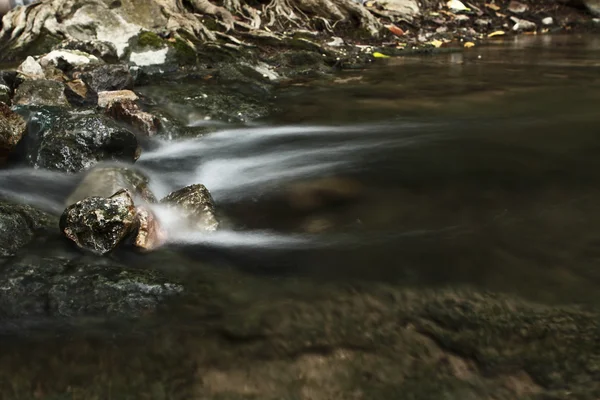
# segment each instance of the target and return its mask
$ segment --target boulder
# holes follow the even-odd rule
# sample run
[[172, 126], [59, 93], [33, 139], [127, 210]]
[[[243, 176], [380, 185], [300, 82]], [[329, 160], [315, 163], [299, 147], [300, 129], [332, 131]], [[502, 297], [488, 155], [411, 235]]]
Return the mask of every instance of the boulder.
[[83, 80], [90, 88], [96, 92], [109, 91], [114, 91], [128, 89], [132, 89], [134, 84], [134, 80], [129, 70], [129, 67], [125, 65], [120, 65], [104, 65], [97, 67], [90, 67], [72, 74], [74, 78]]
[[[27, 205], [22, 205], [0, 200], [0, 256], [12, 256], [22, 247], [31, 241], [37, 232], [53, 230], [56, 229], [57, 223], [56, 218], [44, 212]], [[0, 282], [4, 282], [0, 278]]]
[[130, 100], [123, 101], [113, 102], [106, 110], [106, 114], [118, 121], [125, 123], [133, 128], [133, 130], [149, 137], [156, 135], [158, 133], [160, 126], [160, 119], [157, 117], [147, 112], [142, 111], [137, 104]]
[[134, 162], [139, 156], [140, 152], [137, 140], [134, 134], [118, 125], [107, 117], [85, 114], [72, 114], [64, 113], [58, 117], [54, 117], [51, 122], [40, 126], [37, 137], [31, 140], [32, 145], [27, 151], [28, 160], [36, 167], [75, 173], [91, 167], [101, 161], [119, 161]]
[[71, 205], [65, 209], [60, 220], [60, 228], [63, 234], [81, 248], [102, 255], [115, 249], [135, 228], [136, 210], [132, 196], [127, 190], [121, 190], [110, 197], [88, 197]]
[[65, 84], [65, 90], [64, 92], [67, 99], [72, 105], [77, 106], [95, 106], [98, 102], [98, 94], [94, 91], [84, 82], [80, 79], [74, 79], [76, 80], [67, 81]]
[[20, 84], [17, 88], [12, 102], [17, 105], [40, 106], [46, 106], [63, 107], [70, 106], [64, 93], [65, 87], [63, 83], [56, 81], [39, 79], [41, 80], [27, 80]]
[[3, 164], [22, 138], [26, 131], [26, 122], [22, 117], [14, 112], [4, 103], [0, 102], [0, 164]]
[[159, 273], [143, 269], [132, 269], [106, 259], [90, 256], [73, 258], [42, 254], [37, 250], [7, 260], [0, 268], [0, 314], [4, 323], [8, 321], [45, 321], [49, 319], [80, 317], [138, 317], [153, 311], [163, 302], [183, 292], [183, 286]]
[[179, 226], [183, 226], [190, 230], [211, 231], [218, 230], [219, 224], [216, 214], [214, 202], [207, 188], [203, 185], [199, 184], [194, 184], [173, 192], [161, 200], [161, 203], [166, 204], [169, 208], [175, 212]]
[[167, 238], [167, 235], [160, 222], [156, 216], [150, 208], [146, 206], [136, 208], [137, 213], [136, 217], [137, 231], [134, 241], [134, 245], [139, 249], [146, 251], [155, 250], [164, 244]]

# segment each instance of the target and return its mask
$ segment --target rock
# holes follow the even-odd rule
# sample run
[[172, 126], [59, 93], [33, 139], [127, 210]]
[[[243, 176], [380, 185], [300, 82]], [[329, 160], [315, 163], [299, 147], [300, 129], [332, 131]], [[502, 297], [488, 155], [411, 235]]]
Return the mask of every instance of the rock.
[[485, 18], [475, 19], [475, 24], [481, 27], [486, 27], [490, 26], [492, 22], [490, 19]]
[[208, 231], [214, 231], [218, 229], [219, 225], [217, 218], [213, 199], [205, 185], [195, 184], [173, 192], [160, 201], [169, 206], [177, 215], [179, 224], [193, 230]]
[[511, 17], [511, 20], [516, 24], [512, 27], [513, 31], [533, 31], [537, 29], [537, 25], [533, 22], [527, 20], [521, 19], [515, 17]]
[[88, 172], [73, 192], [66, 200], [65, 205], [69, 205], [82, 200], [88, 197], [109, 197], [117, 191], [125, 189], [130, 193], [136, 203], [139, 204], [144, 202], [155, 203], [156, 199], [149, 187], [149, 178], [138, 170], [131, 168], [108, 166], [96, 166]]
[[[56, 218], [32, 207], [27, 205], [16, 204], [0, 200], [0, 256], [10, 256], [15, 255], [16, 251], [31, 241], [36, 233], [45, 230], [56, 230], [57, 222]], [[6, 282], [1, 280], [0, 282]]]
[[179, 294], [184, 290], [181, 285], [168, 279], [160, 273], [139, 269], [129, 269], [124, 266], [103, 258], [99, 260], [95, 257], [82, 257], [73, 260], [53, 255], [39, 255], [39, 249], [8, 260], [0, 268], [0, 314], [5, 322], [9, 320], [14, 322], [25, 318], [31, 321], [33, 317], [42, 320], [49, 318], [86, 317], [138, 317], [154, 310], [167, 299]]
[[0, 102], [0, 164], [3, 164], [22, 138], [26, 131], [26, 122], [22, 117], [14, 112], [5, 104]]
[[30, 79], [34, 80], [39, 79], [45, 79], [45, 75], [42, 67], [33, 57], [29, 56], [24, 62], [20, 64], [17, 70], [19, 75], [22, 79]]
[[27, 151], [30, 162], [37, 168], [44, 168], [72, 173], [78, 172], [89, 168], [101, 161], [123, 161], [133, 163], [139, 156], [140, 151], [135, 135], [129, 131], [117, 125], [114, 121], [102, 116], [79, 114], [70, 115], [66, 114], [54, 118], [52, 122], [41, 128], [38, 138], [39, 142], [32, 141]]
[[135, 131], [139, 132], [148, 137], [154, 136], [158, 132], [160, 125], [160, 119], [151, 114], [140, 110], [136, 103], [130, 100], [114, 102], [106, 109], [106, 113], [116, 120], [130, 125]]
[[597, 16], [600, 16], [600, 0], [583, 0], [585, 4], [591, 13]]
[[67, 99], [72, 105], [79, 106], [95, 106], [98, 102], [98, 94], [94, 91], [84, 82], [80, 79], [75, 79], [65, 83], [65, 90], [64, 92]]
[[507, 10], [513, 13], [520, 14], [525, 12], [528, 10], [528, 6], [525, 4], [512, 0], [514, 1], [510, 1]]
[[136, 216], [137, 232], [134, 242], [134, 245], [140, 249], [148, 251], [156, 249], [162, 245], [163, 245], [166, 240], [167, 236], [155, 214], [147, 207], [138, 207]]
[[66, 50], [54, 50], [40, 58], [39, 63], [43, 68], [51, 65], [64, 71], [90, 64], [96, 64], [100, 62], [97, 57], [80, 51]]
[[57, 49], [80, 51], [94, 56], [99, 59], [107, 63], [117, 63], [119, 59], [117, 53], [115, 46], [109, 42], [97, 40], [72, 40], [66, 40], [59, 45]]
[[39, 106], [50, 106], [61, 107], [70, 106], [64, 93], [65, 87], [63, 83], [50, 80], [41, 80], [27, 80], [20, 84], [17, 88], [13, 99], [13, 103], [18, 105]]
[[546, 26], [553, 25], [554, 23], [554, 21], [552, 17], [547, 17], [541, 20], [542, 24]]
[[103, 91], [98, 93], [98, 106], [102, 108], [107, 108], [115, 102], [130, 101], [134, 101], [138, 100], [138, 96], [134, 92], [130, 90], [119, 90], [117, 91]]
[[420, 8], [418, 2], [415, 0], [383, 0], [379, 2], [385, 9], [397, 12], [401, 17], [412, 19], [420, 14]]
[[128, 89], [133, 89], [134, 81], [129, 69], [126, 65], [104, 65], [99, 67], [86, 69], [73, 75], [74, 78], [80, 78], [93, 89], [97, 93], [105, 91], [114, 91]]
[[136, 210], [132, 196], [127, 190], [121, 190], [110, 197], [88, 197], [66, 208], [60, 219], [60, 228], [63, 234], [81, 248], [97, 254], [104, 254], [114, 250], [125, 237], [133, 231], [135, 227]]

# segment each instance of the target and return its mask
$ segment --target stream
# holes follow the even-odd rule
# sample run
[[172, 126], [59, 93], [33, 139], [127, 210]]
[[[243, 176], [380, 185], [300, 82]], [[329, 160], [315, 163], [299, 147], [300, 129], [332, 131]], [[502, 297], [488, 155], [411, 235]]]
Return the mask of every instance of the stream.
[[[322, 297], [331, 285], [389, 285], [408, 288], [466, 288], [501, 293], [548, 305], [577, 305], [595, 311], [600, 305], [600, 111], [600, 36], [522, 36], [455, 53], [381, 60], [367, 70], [338, 72], [334, 80], [300, 81], [277, 90], [276, 110], [267, 117], [241, 124], [210, 119], [190, 106], [178, 109], [188, 128], [209, 133], [172, 139], [152, 138], [136, 165], [150, 176], [152, 189], [159, 198], [188, 184], [202, 183], [211, 191], [224, 227], [213, 234], [183, 231], [163, 209], [155, 209], [170, 235], [164, 255], [117, 254], [120, 261], [139, 268], [151, 266], [180, 273], [193, 281], [197, 268], [205, 275], [231, 272], [236, 301], [246, 307], [289, 299], [309, 299], [317, 289]], [[0, 171], [0, 193], [55, 213], [61, 213], [64, 200], [80, 178], [55, 172], [18, 167]], [[188, 332], [187, 339], [206, 321], [192, 309], [198, 305], [185, 298], [151, 325]], [[202, 84], [164, 87], [143, 86], [139, 91], [160, 106], [160, 91], [204, 93]], [[166, 366], [186, 357], [175, 351]], [[107, 347], [104, 334], [89, 340]], [[35, 358], [33, 350], [24, 350], [23, 357]], [[174, 346], [147, 341], [147, 346]], [[90, 377], [94, 370], [81, 371], [82, 377]], [[156, 379], [177, 381], [176, 376]], [[252, 283], [236, 285], [239, 279]]]

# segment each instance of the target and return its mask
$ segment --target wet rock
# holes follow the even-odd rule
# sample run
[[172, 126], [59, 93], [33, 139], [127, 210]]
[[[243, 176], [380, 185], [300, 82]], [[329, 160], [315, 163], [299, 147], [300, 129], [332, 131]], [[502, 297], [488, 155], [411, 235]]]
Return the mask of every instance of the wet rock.
[[27, 151], [29, 161], [36, 167], [75, 173], [89, 168], [101, 161], [118, 161], [133, 162], [139, 157], [140, 151], [137, 140], [134, 134], [118, 125], [107, 117], [84, 114], [64, 114], [39, 129], [39, 144], [33, 141]]
[[160, 201], [162, 203], [168, 205], [177, 215], [179, 222], [191, 230], [214, 231], [218, 229], [219, 225], [217, 218], [213, 199], [205, 185], [195, 184], [173, 192]]
[[74, 74], [74, 78], [80, 78], [85, 82], [96, 92], [121, 90], [133, 88], [134, 81], [127, 65], [103, 65], [102, 66], [85, 70], [85, 71]]
[[0, 165], [3, 164], [22, 138], [26, 131], [26, 122], [22, 117], [14, 112], [4, 103], [0, 102]]
[[45, 79], [45, 75], [42, 67], [33, 57], [29, 56], [22, 64], [20, 64], [17, 70], [19, 75], [22, 79], [32, 79], [34, 80], [39, 79]]
[[61, 107], [70, 106], [64, 93], [65, 88], [63, 83], [51, 80], [46, 80], [40, 79], [38, 80], [27, 80], [20, 84], [17, 88], [13, 99], [13, 103], [18, 105], [39, 106], [50, 106]]
[[7, 260], [0, 268], [0, 314], [4, 319], [17, 320], [22, 318], [93, 317], [136, 317], [154, 310], [167, 299], [179, 294], [184, 290], [181, 285], [156, 272], [137, 269], [129, 269], [119, 264], [103, 259], [99, 260], [94, 257], [85, 257], [72, 260], [64, 257], [40, 255], [29, 253]]
[[63, 234], [81, 248], [97, 254], [105, 254], [115, 249], [123, 239], [135, 229], [136, 210], [132, 196], [127, 190], [121, 190], [110, 197], [88, 197], [66, 208], [60, 219], [60, 228]]
[[14, 255], [16, 251], [32, 240], [36, 233], [45, 230], [55, 230], [58, 222], [56, 218], [44, 212], [27, 205], [17, 204], [0, 200], [0, 256], [10, 256]]
[[147, 207], [139, 207], [136, 209], [137, 213], [136, 218], [137, 232], [134, 240], [134, 244], [137, 248], [147, 251], [156, 249], [163, 245], [166, 240], [167, 235], [160, 222], [152, 211]]
[[597, 15], [595, 16], [600, 16], [600, 0], [583, 0], [585, 4], [592, 14]]
[[106, 113], [116, 120], [128, 124], [137, 132], [149, 137], [153, 136], [157, 134], [160, 126], [160, 120], [152, 114], [142, 111], [137, 104], [130, 100], [126, 100], [124, 101], [114, 102], [106, 109]]
[[107, 108], [116, 102], [127, 101], [134, 101], [138, 100], [138, 96], [134, 92], [130, 90], [119, 90], [117, 91], [103, 91], [98, 93], [98, 106], [102, 108]]
[[76, 67], [79, 67], [90, 64], [98, 64], [99, 62], [98, 58], [94, 56], [80, 51], [64, 50], [54, 50], [40, 58], [39, 63], [43, 68], [50, 66], [58, 67], [60, 69], [64, 71], [71, 70]]
[[97, 166], [88, 172], [73, 192], [67, 199], [65, 203], [67, 206], [84, 199], [88, 197], [109, 197], [120, 190], [127, 189], [137, 205], [144, 202], [155, 203], [156, 199], [149, 187], [149, 178], [141, 172], [133, 168], [128, 168], [117, 166]]
[[94, 91], [84, 82], [80, 79], [75, 79], [65, 83], [65, 95], [67, 99], [72, 105], [79, 106], [95, 106], [98, 102], [98, 94]]
[[512, 0], [514, 1], [510, 1], [507, 10], [513, 13], [520, 14], [521, 14], [527, 11], [528, 10], [528, 6], [527, 5], [517, 1]]

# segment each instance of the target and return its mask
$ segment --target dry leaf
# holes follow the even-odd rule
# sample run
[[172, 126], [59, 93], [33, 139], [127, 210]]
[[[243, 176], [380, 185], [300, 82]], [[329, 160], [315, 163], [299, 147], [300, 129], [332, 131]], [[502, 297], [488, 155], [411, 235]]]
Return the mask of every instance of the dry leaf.
[[375, 52], [372, 54], [374, 58], [390, 58], [390, 56], [383, 54], [379, 52]]
[[442, 46], [444, 42], [443, 42], [439, 40], [434, 40], [430, 42], [430, 44], [437, 48], [438, 48]]
[[488, 38], [491, 38], [497, 36], [501, 36], [505, 35], [505, 32], [503, 31], [496, 31], [494, 32], [493, 32], [489, 34], [488, 33]]
[[475, 46], [475, 43], [471, 42], [466, 42], [465, 44], [464, 42], [464, 47], [467, 48], [471, 48]]
[[489, 3], [484, 4], [489, 8], [493, 10], [493, 11], [497, 11], [500, 10], [500, 7], [495, 4]]
[[394, 25], [388, 25], [387, 27], [394, 35], [398, 36], [402, 36], [404, 35], [404, 31], [400, 28]]

